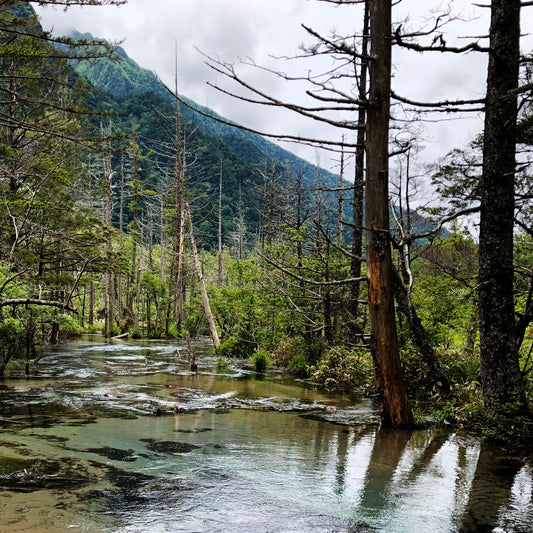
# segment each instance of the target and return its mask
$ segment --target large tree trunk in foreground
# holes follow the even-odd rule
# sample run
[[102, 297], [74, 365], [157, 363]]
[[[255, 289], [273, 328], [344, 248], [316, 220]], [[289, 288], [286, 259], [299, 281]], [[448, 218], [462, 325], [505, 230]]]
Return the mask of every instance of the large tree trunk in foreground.
[[481, 373], [486, 415], [490, 418], [500, 415], [511, 416], [528, 413], [518, 358], [518, 348], [516, 339], [513, 294], [513, 237], [514, 215], [514, 189], [517, 101], [516, 90], [519, 76], [520, 0], [493, 0], [491, 7], [490, 52], [488, 70], [483, 156], [483, 167], [480, 191], [481, 195], [480, 239], [479, 252], [479, 319], [481, 358]]
[[366, 204], [368, 297], [371, 325], [372, 348], [378, 385], [382, 402], [382, 424], [397, 427], [407, 427], [412, 425], [413, 418], [402, 377], [397, 336], [393, 294], [392, 266], [389, 223], [388, 192], [388, 144], [390, 101], [391, 61], [391, 0], [370, 0], [370, 30], [371, 58], [369, 68], [370, 87], [366, 134], [367, 175], [366, 180]]

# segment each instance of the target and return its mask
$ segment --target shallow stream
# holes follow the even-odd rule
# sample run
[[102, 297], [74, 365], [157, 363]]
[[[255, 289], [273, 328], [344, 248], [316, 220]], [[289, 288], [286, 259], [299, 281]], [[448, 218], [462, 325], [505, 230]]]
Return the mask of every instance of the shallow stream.
[[441, 430], [404, 431], [379, 429], [377, 407], [371, 400], [328, 393], [272, 371], [263, 376], [237, 366], [219, 369], [208, 343], [199, 342], [194, 345], [199, 374], [190, 373], [183, 345], [165, 342], [109, 341], [88, 338], [57, 347], [37, 365], [38, 374], [29, 378], [11, 378], [0, 381], [0, 531], [41, 533], [70, 531], [97, 532], [394, 532], [533, 532], [533, 457], [510, 457], [500, 450], [482, 446], [474, 436]]

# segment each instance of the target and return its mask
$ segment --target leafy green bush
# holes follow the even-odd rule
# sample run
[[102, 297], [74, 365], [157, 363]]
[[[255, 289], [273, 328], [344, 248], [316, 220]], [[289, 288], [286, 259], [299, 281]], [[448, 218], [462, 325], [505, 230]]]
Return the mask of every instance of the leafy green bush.
[[229, 360], [222, 356], [217, 357], [216, 366], [218, 368], [227, 368], [229, 365]]
[[289, 362], [290, 373], [298, 377], [303, 378], [309, 377], [310, 371], [311, 369], [306, 358], [303, 354], [295, 354]]
[[252, 361], [255, 367], [256, 372], [260, 373], [265, 372], [268, 367], [271, 363], [270, 357], [268, 353], [264, 350], [257, 350], [252, 357]]
[[256, 344], [254, 343], [233, 337], [230, 337], [222, 342], [217, 350], [217, 354], [223, 357], [230, 358], [239, 358], [244, 359], [251, 356], [256, 348]]
[[281, 366], [290, 367], [292, 359], [298, 356], [302, 356], [305, 362], [307, 360], [303, 354], [305, 353], [305, 345], [303, 339], [299, 337], [287, 337], [278, 341], [272, 353], [273, 358], [277, 365]]
[[464, 426], [471, 426], [482, 421], [483, 417], [483, 403], [480, 389], [471, 389], [468, 399], [464, 398], [460, 401], [457, 397], [449, 400], [441, 404], [433, 404], [428, 413], [438, 422], [445, 425]]
[[102, 328], [101, 329], [101, 325], [96, 323], [97, 324], [93, 324], [86, 327], [85, 332], [91, 334], [93, 334], [100, 333]]
[[353, 391], [366, 392], [370, 391], [374, 385], [374, 380], [373, 363], [371, 355], [367, 350], [360, 348], [349, 349], [345, 347], [338, 346], [331, 348], [319, 362], [316, 366], [311, 369], [313, 378], [318, 382], [323, 384], [327, 387], [334, 389], [349, 390]]
[[447, 373], [452, 383], [459, 385], [468, 385], [474, 382], [479, 384], [480, 380], [481, 365], [478, 357], [474, 356], [470, 356], [460, 359], [459, 358], [448, 361], [447, 368]]
[[0, 323], [0, 340], [3, 344], [14, 343], [19, 335], [23, 334], [24, 328], [22, 323], [19, 319], [13, 318], [8, 317], [3, 319]]
[[75, 319], [71, 316], [66, 314], [61, 313], [56, 316], [56, 321], [58, 322], [62, 334], [68, 336], [76, 336], [82, 334], [82, 328]]

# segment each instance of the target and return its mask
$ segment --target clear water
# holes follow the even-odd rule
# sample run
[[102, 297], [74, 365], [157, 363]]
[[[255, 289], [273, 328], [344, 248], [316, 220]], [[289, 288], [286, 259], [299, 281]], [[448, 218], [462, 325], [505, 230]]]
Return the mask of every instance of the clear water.
[[159, 342], [111, 342], [84, 340], [59, 347], [38, 364], [38, 375], [29, 379], [6, 379], [0, 382], [0, 531], [13, 532], [354, 532], [358, 531], [409, 532], [533, 532], [533, 494], [532, 457], [507, 457], [501, 451], [481, 446], [475, 438], [451, 432], [385, 430], [377, 427], [377, 410], [373, 402], [310, 388], [274, 372], [264, 377], [236, 366], [218, 371], [208, 343], [195, 344], [199, 375], [190, 374], [187, 362], [181, 358], [182, 346]]

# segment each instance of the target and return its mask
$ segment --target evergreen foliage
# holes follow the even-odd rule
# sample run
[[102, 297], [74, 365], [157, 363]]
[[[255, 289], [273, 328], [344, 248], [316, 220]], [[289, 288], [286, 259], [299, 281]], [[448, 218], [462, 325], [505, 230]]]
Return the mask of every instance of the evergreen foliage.
[[[355, 317], [349, 316], [351, 245], [344, 234], [336, 235], [336, 193], [304, 192], [316, 179], [318, 170], [258, 136], [216, 122], [180, 106], [178, 129], [173, 99], [153, 74], [142, 70], [118, 48], [119, 62], [104, 57], [89, 65], [76, 55], [74, 72], [68, 56], [57, 57], [57, 49], [39, 37], [40, 30], [26, 3], [16, 13], [0, 12], [0, 197], [4, 207], [0, 215], [0, 373], [23, 370], [29, 375], [49, 342], [85, 331], [163, 338], [209, 335], [206, 307], [195, 279], [201, 275], [206, 283], [212, 312], [222, 343], [218, 350], [220, 366], [235, 358], [251, 361], [260, 373], [272, 363], [288, 369], [293, 375], [329, 386], [366, 394], [373, 391], [371, 344], [366, 308], [360, 305]], [[477, 243], [456, 221], [444, 232], [419, 242], [415, 250], [402, 243], [399, 228], [392, 229], [396, 246], [392, 258], [422, 329], [451, 386], [447, 394], [438, 386], [411, 321], [397, 313], [400, 349], [410, 398], [422, 406], [432, 401], [434, 417], [443, 424], [480, 423], [481, 397], [477, 301], [478, 289]], [[530, 178], [525, 166], [518, 175], [517, 225], [514, 252], [516, 330], [521, 371], [529, 401], [533, 393], [532, 368], [533, 269]], [[477, 143], [465, 150], [455, 150], [433, 176], [443, 207], [431, 214], [447, 217], [450, 208], [469, 210], [479, 202], [478, 183], [479, 160]], [[193, 216], [192, 226], [200, 246], [201, 273], [193, 266], [183, 207], [185, 201]], [[411, 216], [412, 231], [427, 230], [427, 220]], [[87, 48], [90, 54], [104, 54], [105, 46], [97, 41]], [[185, 178], [184, 198], [177, 200], [179, 177]], [[497, 422], [505, 427], [517, 421], [510, 414]], [[345, 332], [355, 324], [356, 335], [349, 343]], [[222, 248], [218, 249], [219, 200]], [[91, 35], [72, 36], [88, 44]], [[367, 296], [363, 278], [359, 296]], [[321, 172], [324, 184], [332, 176]]]

